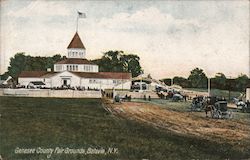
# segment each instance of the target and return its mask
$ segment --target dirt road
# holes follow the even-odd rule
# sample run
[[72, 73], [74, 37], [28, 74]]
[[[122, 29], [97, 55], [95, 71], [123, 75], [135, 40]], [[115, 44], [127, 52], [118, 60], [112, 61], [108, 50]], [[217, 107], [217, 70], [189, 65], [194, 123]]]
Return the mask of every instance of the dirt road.
[[154, 127], [162, 129], [179, 134], [187, 136], [194, 136], [205, 139], [218, 142], [224, 143], [226, 142], [234, 145], [241, 146], [241, 142], [250, 142], [250, 126], [246, 121], [242, 120], [233, 120], [223, 119], [221, 120], [202, 117], [198, 116], [191, 112], [181, 112], [173, 111], [169, 109], [162, 108], [156, 105], [146, 103], [130, 102], [124, 102], [121, 104], [114, 104], [106, 100], [106, 105], [108, 109], [112, 113], [121, 117], [129, 119], [134, 120], [151, 125]]

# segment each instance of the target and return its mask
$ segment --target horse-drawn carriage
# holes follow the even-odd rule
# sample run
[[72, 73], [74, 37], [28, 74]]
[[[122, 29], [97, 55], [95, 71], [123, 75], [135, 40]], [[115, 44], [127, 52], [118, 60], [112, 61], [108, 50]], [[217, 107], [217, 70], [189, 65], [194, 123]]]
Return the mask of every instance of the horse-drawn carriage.
[[232, 113], [229, 109], [228, 111], [227, 101], [224, 99], [219, 99], [216, 97], [207, 97], [207, 103], [205, 107], [206, 116], [207, 116], [207, 112], [210, 111], [211, 113], [211, 117], [214, 118], [219, 118], [217, 119], [226, 118], [232, 118]]
[[227, 103], [226, 101], [220, 101], [216, 102], [212, 111], [211, 110], [211, 114], [212, 118], [220, 118], [218, 119], [223, 118], [232, 118], [232, 112], [228, 110]]
[[241, 110], [243, 111], [241, 112], [246, 112], [250, 113], [250, 101], [247, 101], [244, 106], [243, 105]]
[[197, 97], [193, 98], [191, 106], [191, 110], [194, 111], [203, 111], [203, 109], [206, 113], [206, 116], [208, 116], [208, 112], [210, 112], [212, 118], [230, 118], [232, 117], [232, 113], [229, 109], [228, 111], [227, 102], [225, 99], [222, 99], [214, 96], [208, 97], [198, 96], [200, 97]]
[[202, 111], [203, 110], [205, 106], [204, 107], [205, 103], [204, 98], [203, 96], [197, 96], [199, 97], [194, 97], [192, 101], [191, 107], [191, 111]]

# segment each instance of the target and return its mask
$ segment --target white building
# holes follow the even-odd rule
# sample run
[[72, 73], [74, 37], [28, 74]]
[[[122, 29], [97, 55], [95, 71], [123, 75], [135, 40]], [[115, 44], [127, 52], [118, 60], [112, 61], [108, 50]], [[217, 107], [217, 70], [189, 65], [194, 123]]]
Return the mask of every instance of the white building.
[[246, 89], [246, 101], [250, 101], [250, 87]]
[[[131, 73], [123, 72], [99, 72], [98, 66], [85, 58], [86, 54], [86, 50], [77, 32], [76, 32], [68, 47], [67, 46], [68, 52], [68, 58], [64, 60], [58, 62], [54, 64], [54, 72], [48, 71], [24, 71], [19, 75], [18, 80], [19, 85], [27, 87], [30, 84], [35, 84], [37, 83], [43, 86], [48, 88], [68, 86], [69, 87], [84, 87], [85, 89], [89, 88], [94, 89], [111, 89], [116, 86], [122, 86], [123, 89], [130, 89], [131, 83]], [[120, 85], [125, 84], [127, 85]]]

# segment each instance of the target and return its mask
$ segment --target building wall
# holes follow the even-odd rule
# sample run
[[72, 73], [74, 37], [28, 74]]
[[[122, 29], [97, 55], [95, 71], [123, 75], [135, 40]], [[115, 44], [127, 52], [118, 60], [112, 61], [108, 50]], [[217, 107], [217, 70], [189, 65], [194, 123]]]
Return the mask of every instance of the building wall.
[[32, 81], [43, 81], [41, 82], [45, 83], [45, 87], [46, 87], [50, 88], [51, 86], [51, 79], [49, 78], [41, 78], [37, 77], [39, 78], [35, 77], [28, 77], [24, 78], [18, 78], [18, 81], [19, 85], [27, 87], [26, 86]]
[[123, 89], [130, 89], [131, 85], [131, 83], [127, 83], [123, 86], [118, 84], [122, 83], [121, 82], [125, 83], [126, 81], [130, 81], [128, 80], [123, 80], [119, 79], [121, 80], [115, 79], [104, 79], [88, 78], [82, 78], [81, 81], [81, 86], [87, 88], [89, 88], [87, 87], [94, 89], [92, 88], [101, 89], [111, 89], [116, 86], [119, 85], [118, 89], [123, 87]]
[[117, 94], [122, 97], [125, 97], [125, 95], [130, 96], [134, 99], [134, 98], [138, 98], [140, 99], [144, 98], [145, 95], [148, 100], [149, 95], [150, 97], [151, 98], [158, 99], [159, 97], [156, 93], [156, 92], [151, 91], [135, 92], [125, 91], [119, 90], [115, 90], [114, 93], [114, 95], [118, 95]]
[[54, 71], [57, 72], [67, 71], [68, 69], [68, 71], [81, 72], [97, 72], [99, 71], [98, 67], [99, 69], [98, 65], [84, 64], [54, 64]]
[[250, 101], [250, 88], [247, 88], [246, 91], [246, 100]]
[[68, 58], [85, 58], [86, 54], [86, 50], [84, 49], [75, 48], [72, 48], [68, 49]]
[[[22, 85], [26, 86], [32, 81], [41, 81], [45, 83], [47, 88], [57, 87], [61, 87], [63, 84], [63, 80], [66, 79], [68, 84], [72, 87], [80, 87], [78, 86], [85, 87], [86, 90], [88, 87], [92, 89], [111, 89], [114, 87], [117, 89], [130, 89], [131, 85], [131, 80], [119, 79], [112, 79], [84, 78], [78, 77], [78, 76], [67, 71], [63, 71], [65, 72], [58, 73], [53, 76], [49, 78], [18, 78], [18, 80], [21, 86]], [[123, 84], [123, 85], [121, 84], [122, 82]]]
[[119, 89], [122, 90], [120, 89], [130, 90], [132, 83], [130, 80], [125, 81], [125, 79], [122, 84], [119, 84], [114, 87], [115, 89]]
[[54, 87], [61, 87], [63, 84], [63, 79], [67, 79], [69, 80], [68, 82], [71, 87], [78, 86], [80, 86], [80, 77], [77, 76], [69, 72], [65, 71], [66, 72], [62, 72], [55, 75], [56, 76], [51, 77], [51, 86]]

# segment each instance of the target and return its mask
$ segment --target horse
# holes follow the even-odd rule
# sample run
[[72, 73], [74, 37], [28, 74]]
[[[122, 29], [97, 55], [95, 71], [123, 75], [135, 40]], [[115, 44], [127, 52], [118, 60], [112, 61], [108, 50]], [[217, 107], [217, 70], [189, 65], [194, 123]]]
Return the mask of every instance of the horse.
[[213, 111], [215, 110], [215, 106], [214, 106], [212, 102], [211, 104], [211, 100], [207, 100], [203, 102], [203, 108], [206, 114], [206, 117], [208, 117], [208, 112], [210, 112], [212, 118], [213, 116]]

